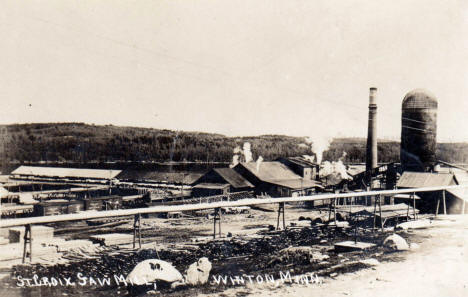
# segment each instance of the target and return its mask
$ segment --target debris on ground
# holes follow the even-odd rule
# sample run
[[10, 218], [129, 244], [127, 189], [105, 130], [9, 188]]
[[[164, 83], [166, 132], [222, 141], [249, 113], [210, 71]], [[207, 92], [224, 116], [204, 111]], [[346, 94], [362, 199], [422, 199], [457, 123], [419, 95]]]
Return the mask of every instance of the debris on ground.
[[361, 263], [364, 264], [371, 266], [376, 266], [380, 264], [380, 263], [377, 259], [371, 258], [370, 259], [366, 259], [358, 261]]
[[343, 241], [345, 242], [340, 242], [335, 244], [334, 247], [335, 247], [335, 251], [340, 252], [347, 252], [361, 250], [365, 250], [370, 249], [376, 246], [375, 244], [366, 242], [352, 241]]
[[90, 239], [102, 245], [108, 246], [117, 245], [128, 244], [132, 242], [133, 240], [133, 236], [129, 234], [111, 233], [113, 234], [103, 234], [90, 236]]

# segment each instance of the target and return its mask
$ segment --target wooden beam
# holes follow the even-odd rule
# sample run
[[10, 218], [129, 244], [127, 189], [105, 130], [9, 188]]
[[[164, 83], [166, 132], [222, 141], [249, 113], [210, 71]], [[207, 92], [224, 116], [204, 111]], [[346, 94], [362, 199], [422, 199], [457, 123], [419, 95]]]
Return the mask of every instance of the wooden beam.
[[163, 213], [195, 210], [212, 209], [219, 207], [227, 207], [248, 206], [264, 204], [271, 204], [285, 202], [297, 202], [340, 199], [351, 197], [364, 197], [372, 195], [384, 195], [438, 191], [449, 189], [454, 189], [467, 188], [468, 185], [457, 185], [455, 186], [433, 187], [421, 188], [392, 190], [331, 194], [324, 194], [309, 196], [271, 198], [252, 198], [233, 201], [223, 201], [211, 203], [189, 204], [169, 206], [156, 206], [144, 208], [126, 209], [103, 211], [87, 211], [79, 213], [50, 216], [36, 217], [13, 219], [0, 220], [0, 228], [16, 226], [23, 226], [29, 224], [39, 224], [68, 221], [73, 221], [100, 218], [127, 216], [138, 214]]
[[29, 254], [30, 262], [32, 262], [32, 239], [33, 241], [32, 234], [32, 228], [31, 224], [29, 224], [25, 226], [24, 241], [24, 245], [23, 254], [22, 263], [26, 263], [25, 262], [27, 251], [27, 246], [29, 243]]
[[335, 226], [337, 226], [337, 214], [336, 210], [337, 198], [336, 198], [334, 199], [333, 200], [333, 204], [334, 220]]
[[446, 204], [446, 199], [445, 190], [442, 191], [443, 199], [443, 203], [444, 215], [448, 214], [447, 213]]
[[141, 250], [141, 214], [138, 214], [134, 216], [133, 235], [133, 247], [135, 250], [136, 243], [136, 239], [138, 236], [139, 247]]
[[373, 224], [373, 229], [375, 229], [376, 225], [376, 214], [377, 216], [376, 210], [377, 206], [377, 202], [375, 199], [374, 204], [374, 210], [373, 215], [374, 213]]
[[279, 203], [277, 218], [277, 230], [279, 230], [280, 220], [281, 214], [282, 216], [282, 220], [283, 230], [287, 229], [286, 228], [285, 219], [285, 203], [283, 202], [281, 203]]
[[215, 208], [214, 210], [213, 225], [214, 223], [213, 236], [214, 240], [216, 237], [217, 229], [216, 225], [218, 224], [218, 228], [219, 236], [220, 238], [222, 234], [221, 231], [221, 208]]
[[382, 203], [381, 199], [382, 201], [382, 195], [378, 195], [379, 202], [379, 206], [380, 220], [382, 234], [384, 231], [384, 223], [382, 215], [382, 208], [381, 203]]

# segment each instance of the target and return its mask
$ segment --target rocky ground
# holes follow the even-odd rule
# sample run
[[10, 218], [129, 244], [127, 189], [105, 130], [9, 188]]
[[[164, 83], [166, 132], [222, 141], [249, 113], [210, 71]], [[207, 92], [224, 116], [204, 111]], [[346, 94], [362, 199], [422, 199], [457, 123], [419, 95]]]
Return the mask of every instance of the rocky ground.
[[[96, 281], [104, 276], [127, 275], [138, 262], [155, 257], [171, 262], [181, 272], [200, 257], [208, 257], [213, 265], [210, 282], [201, 286], [191, 287], [183, 286], [176, 289], [162, 288], [149, 293], [164, 296], [187, 296], [203, 294], [207, 296], [273, 296], [304, 296], [308, 295], [327, 296], [365, 296], [369, 295], [398, 296], [460, 296], [468, 294], [466, 276], [468, 260], [466, 244], [468, 227], [466, 218], [458, 217], [437, 221], [429, 228], [397, 232], [409, 242], [419, 244], [419, 248], [404, 252], [388, 252], [379, 245], [388, 234], [358, 229], [359, 240], [376, 243], [377, 247], [365, 252], [335, 253], [332, 245], [338, 241], [354, 239], [354, 229], [322, 226], [290, 228], [287, 232], [270, 231], [267, 227], [276, 224], [276, 213], [252, 210], [250, 214], [227, 215], [223, 216], [222, 228], [224, 236], [230, 233], [235, 236], [215, 241], [205, 241], [212, 233], [212, 221], [204, 218], [169, 220], [149, 218], [143, 220], [143, 248], [139, 251], [133, 251], [130, 246], [123, 246], [118, 249], [106, 249], [96, 257], [51, 265], [39, 264], [13, 267], [5, 276], [0, 291], [0, 296], [110, 296], [126, 296], [130, 294], [124, 285], [99, 286], [89, 282], [89, 277], [93, 277]], [[81, 272], [88, 277], [85, 286], [64, 286], [18, 287], [18, 276], [31, 277], [35, 274], [43, 276], [58, 276], [80, 282], [76, 272]], [[300, 208], [287, 207], [286, 222], [292, 222], [303, 216], [320, 216], [325, 215]], [[74, 238], [86, 239], [92, 234], [109, 232], [108, 229], [82, 232], [64, 232], [60, 236], [67, 239]], [[131, 223], [114, 227], [113, 232], [130, 233]], [[253, 281], [231, 282], [230, 277], [250, 275]], [[291, 254], [290, 247], [307, 247], [305, 253]], [[276, 280], [287, 279], [291, 274], [291, 282], [259, 282], [269, 277]], [[312, 275], [308, 284], [300, 277], [296, 283], [294, 276]], [[223, 282], [219, 277], [225, 277], [227, 281]]]

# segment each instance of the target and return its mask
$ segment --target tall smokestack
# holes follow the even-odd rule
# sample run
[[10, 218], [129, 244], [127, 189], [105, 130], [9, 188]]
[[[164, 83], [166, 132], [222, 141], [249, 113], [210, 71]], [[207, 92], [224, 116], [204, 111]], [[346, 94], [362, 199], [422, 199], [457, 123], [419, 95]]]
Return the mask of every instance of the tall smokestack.
[[370, 88], [369, 103], [369, 108], [368, 131], [367, 146], [366, 157], [366, 171], [370, 174], [371, 170], [377, 167], [377, 109], [376, 98], [377, 88], [372, 87], [374, 88]]

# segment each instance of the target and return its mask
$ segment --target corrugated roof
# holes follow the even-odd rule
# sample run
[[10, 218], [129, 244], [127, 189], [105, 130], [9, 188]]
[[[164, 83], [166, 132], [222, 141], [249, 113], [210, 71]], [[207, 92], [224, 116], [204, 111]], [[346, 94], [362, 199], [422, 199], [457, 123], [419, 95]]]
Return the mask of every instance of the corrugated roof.
[[145, 180], [156, 181], [162, 181], [172, 183], [178, 183], [191, 184], [201, 177], [204, 173], [194, 172], [169, 172], [152, 170], [140, 169], [126, 169], [116, 177], [120, 180], [139, 181]]
[[230, 186], [229, 185], [229, 184], [210, 183], [201, 183], [194, 186], [192, 187], [195, 188], [213, 189], [223, 189]]
[[397, 188], [416, 188], [423, 187], [446, 186], [456, 184], [453, 174], [449, 173], [437, 173], [415, 172], [409, 172], [407, 171], [402, 174], [397, 184]]
[[287, 180], [283, 180], [271, 181], [268, 182], [272, 183], [292, 189], [298, 190], [299, 189], [311, 188], [316, 187], [323, 187], [316, 182], [312, 180], [304, 179], [300, 178], [302, 179]]
[[10, 173], [13, 175], [23, 175], [47, 177], [59, 177], [64, 178], [66, 177], [79, 178], [110, 179], [114, 178], [122, 171], [120, 170], [93, 169], [69, 168], [51, 167], [22, 166], [21, 166]]
[[314, 163], [304, 159], [305, 158], [299, 157], [289, 157], [285, 159], [289, 160], [291, 162], [304, 167], [308, 167], [310, 168], [316, 165], [318, 165]]
[[258, 171], [256, 162], [245, 163], [241, 163], [242, 167], [243, 166], [258, 178], [263, 181], [270, 182], [281, 180], [292, 180], [296, 179], [299, 180], [302, 178], [298, 175], [297, 175], [292, 171], [285, 165], [279, 162], [274, 161], [272, 162], [261, 162], [260, 166]]
[[352, 176], [354, 176], [359, 174], [365, 172], [365, 165], [350, 165], [347, 170], [347, 173]]
[[315, 187], [320, 186], [316, 181], [301, 178], [300, 176], [296, 174], [287, 166], [277, 161], [272, 162], [262, 162], [259, 167], [259, 169], [257, 172], [257, 165], [255, 162], [247, 163], [241, 163], [242, 167], [243, 166], [258, 178], [262, 181], [286, 187], [292, 189], [298, 189]]
[[231, 185], [236, 188], [246, 188], [244, 187], [254, 188], [254, 185], [253, 185], [247, 180], [246, 179], [231, 168], [215, 168], [213, 170], [226, 180]]

